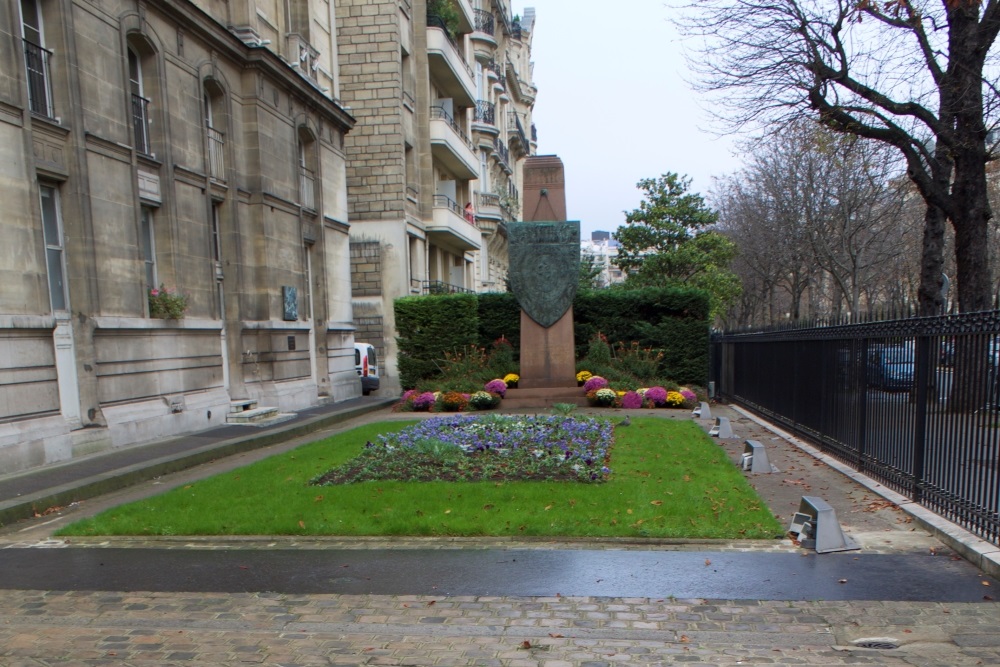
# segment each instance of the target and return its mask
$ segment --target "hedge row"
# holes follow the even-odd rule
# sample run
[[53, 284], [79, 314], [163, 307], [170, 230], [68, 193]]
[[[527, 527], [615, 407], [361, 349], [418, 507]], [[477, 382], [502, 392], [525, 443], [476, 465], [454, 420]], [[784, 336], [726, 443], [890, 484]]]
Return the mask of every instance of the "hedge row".
[[[645, 288], [634, 290], [599, 290], [579, 292], [574, 301], [574, 328], [577, 359], [584, 355], [589, 340], [598, 332], [603, 333], [611, 344], [636, 342], [645, 347], [652, 347], [665, 351], [664, 366], [668, 375], [679, 383], [705, 384], [708, 374], [709, 328], [709, 296], [701, 290], [680, 288]], [[520, 345], [520, 309], [512, 293], [404, 297], [395, 302], [401, 382], [404, 388], [413, 387], [439, 373], [437, 362], [448, 352], [465, 349], [476, 344], [487, 348], [502, 335], [509, 340], [517, 353]]]

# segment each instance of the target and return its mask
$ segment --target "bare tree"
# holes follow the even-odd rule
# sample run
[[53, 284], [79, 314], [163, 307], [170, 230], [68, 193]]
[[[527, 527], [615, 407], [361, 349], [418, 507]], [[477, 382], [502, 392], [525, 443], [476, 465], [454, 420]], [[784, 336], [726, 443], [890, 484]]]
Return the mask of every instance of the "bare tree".
[[721, 117], [737, 128], [778, 123], [808, 115], [834, 130], [894, 145], [905, 160], [908, 174], [926, 204], [920, 290], [921, 309], [940, 312], [945, 219], [954, 227], [959, 306], [962, 311], [984, 310], [992, 304], [987, 228], [992, 213], [987, 196], [986, 163], [991, 157], [986, 145], [987, 124], [996, 121], [997, 88], [983, 77], [1000, 27], [1000, 0], [885, 0], [771, 0], [704, 0], [692, 5], [679, 23], [685, 34], [703, 37], [698, 55], [690, 60], [704, 89], [718, 92]]

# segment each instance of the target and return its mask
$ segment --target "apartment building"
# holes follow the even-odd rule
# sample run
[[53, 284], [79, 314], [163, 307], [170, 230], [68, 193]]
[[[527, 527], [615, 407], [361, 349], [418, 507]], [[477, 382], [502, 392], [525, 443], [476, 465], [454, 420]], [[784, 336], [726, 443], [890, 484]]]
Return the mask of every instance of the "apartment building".
[[507, 0], [341, 0], [337, 6], [338, 45], [341, 64], [341, 96], [358, 123], [346, 140], [354, 313], [357, 339], [376, 344], [386, 362], [385, 388], [398, 389], [393, 301], [399, 297], [442, 291], [504, 291], [508, 264], [506, 222], [519, 220], [523, 162], [537, 146], [531, 116], [536, 93], [532, 80], [531, 41], [535, 12], [527, 10], [524, 17], [513, 15]]
[[283, 411], [361, 395], [354, 368], [345, 137], [356, 121], [337, 100], [339, 83], [336, 15], [332, 0], [18, 0], [0, 4], [0, 172], [0, 232], [5, 241], [0, 262], [0, 473], [18, 470], [108, 448], [144, 442], [227, 423], [229, 411], [254, 404]]

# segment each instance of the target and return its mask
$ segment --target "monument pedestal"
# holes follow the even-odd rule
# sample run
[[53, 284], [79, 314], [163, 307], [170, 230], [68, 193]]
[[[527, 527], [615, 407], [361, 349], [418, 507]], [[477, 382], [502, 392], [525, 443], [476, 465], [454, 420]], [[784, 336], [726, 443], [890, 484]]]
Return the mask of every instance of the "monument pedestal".
[[519, 388], [526, 389], [576, 387], [573, 318], [573, 310], [571, 306], [551, 327], [542, 327], [521, 310], [520, 358], [520, 373]]

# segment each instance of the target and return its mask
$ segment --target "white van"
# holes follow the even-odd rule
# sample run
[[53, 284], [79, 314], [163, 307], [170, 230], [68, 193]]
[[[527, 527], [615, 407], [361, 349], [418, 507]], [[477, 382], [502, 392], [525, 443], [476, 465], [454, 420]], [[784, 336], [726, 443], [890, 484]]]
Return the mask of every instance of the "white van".
[[362, 390], [362, 394], [368, 396], [371, 392], [379, 389], [380, 381], [376, 350], [371, 344], [365, 343], [355, 343], [354, 347], [355, 351], [355, 365], [356, 371], [361, 380]]

